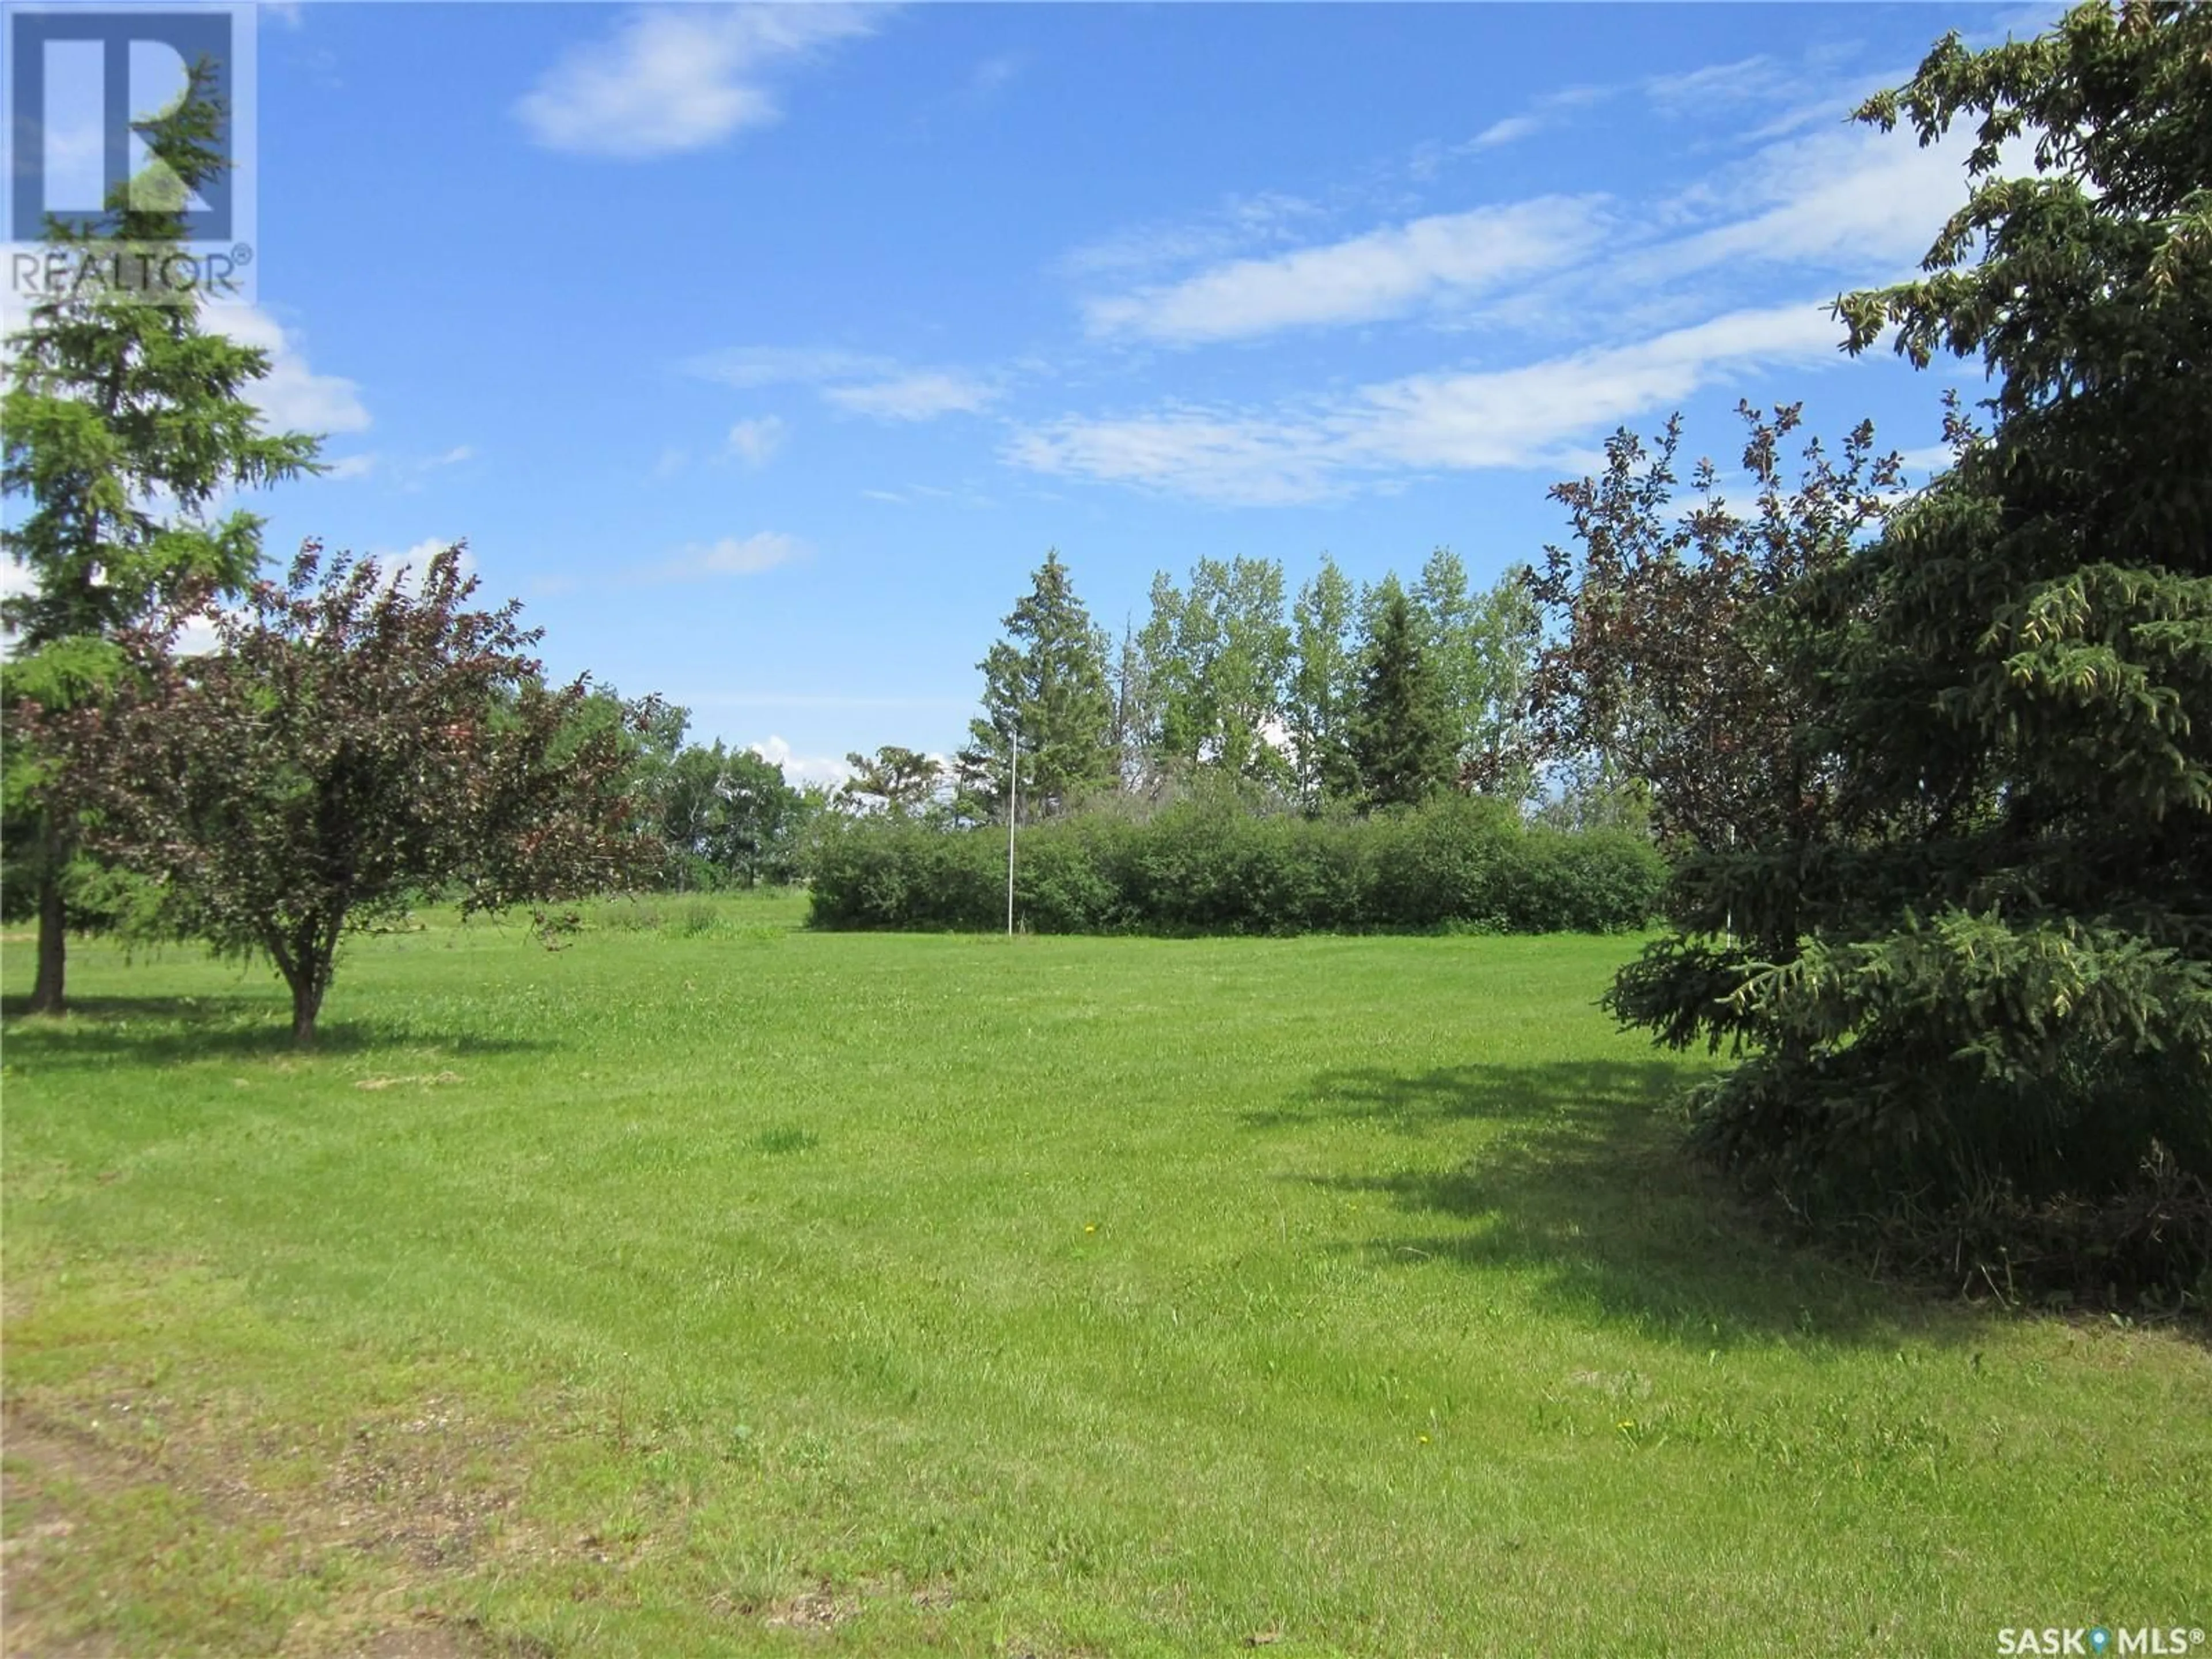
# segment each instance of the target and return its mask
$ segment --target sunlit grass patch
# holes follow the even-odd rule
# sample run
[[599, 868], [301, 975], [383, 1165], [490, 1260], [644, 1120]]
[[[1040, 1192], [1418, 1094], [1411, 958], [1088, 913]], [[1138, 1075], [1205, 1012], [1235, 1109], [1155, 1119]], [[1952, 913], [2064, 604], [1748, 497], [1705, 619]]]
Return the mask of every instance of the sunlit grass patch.
[[[9, 1474], [10, 1624], [125, 1651], [345, 1653], [400, 1632], [454, 1653], [1203, 1653], [1264, 1644], [1293, 1653], [1989, 1651], [1999, 1627], [2092, 1607], [2113, 1622], [2192, 1618], [2212, 1517], [2212, 1379], [2188, 1337], [1967, 1310], [1900, 1294], [1773, 1237], [1679, 1157], [1673, 1096], [1686, 1066], [1613, 1030], [1592, 1004], [1628, 945], [1587, 939], [1067, 939], [811, 935], [791, 899], [726, 895], [705, 932], [592, 925], [556, 952], [520, 927], [451, 923], [363, 942], [344, 961], [320, 1050], [291, 1053], [275, 987], [175, 951], [132, 966], [94, 946], [72, 963], [83, 1012], [6, 1031], [7, 1408], [31, 1454]], [[88, 1447], [129, 1504], [52, 1468], [53, 1445]]]

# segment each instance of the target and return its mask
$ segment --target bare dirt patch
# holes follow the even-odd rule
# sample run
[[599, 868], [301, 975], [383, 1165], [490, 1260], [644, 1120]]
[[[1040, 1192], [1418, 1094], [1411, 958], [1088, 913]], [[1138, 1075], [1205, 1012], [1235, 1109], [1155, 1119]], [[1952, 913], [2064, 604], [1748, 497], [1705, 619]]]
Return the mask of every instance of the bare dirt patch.
[[100, 1622], [85, 1566], [116, 1547], [118, 1518], [144, 1512], [148, 1499], [184, 1500], [180, 1513], [235, 1545], [242, 1570], [268, 1583], [330, 1586], [319, 1606], [294, 1620], [273, 1653], [363, 1659], [476, 1659], [511, 1651], [465, 1616], [439, 1607], [492, 1553], [531, 1546], [516, 1519], [520, 1475], [512, 1431], [471, 1420], [451, 1401], [426, 1399], [410, 1410], [352, 1424], [335, 1447], [299, 1443], [271, 1426], [125, 1390], [87, 1411], [81, 1402], [10, 1401], [0, 1422], [0, 1454], [5, 1467], [5, 1538], [0, 1538], [0, 1608], [5, 1609], [10, 1659], [63, 1659], [109, 1650], [82, 1633]]

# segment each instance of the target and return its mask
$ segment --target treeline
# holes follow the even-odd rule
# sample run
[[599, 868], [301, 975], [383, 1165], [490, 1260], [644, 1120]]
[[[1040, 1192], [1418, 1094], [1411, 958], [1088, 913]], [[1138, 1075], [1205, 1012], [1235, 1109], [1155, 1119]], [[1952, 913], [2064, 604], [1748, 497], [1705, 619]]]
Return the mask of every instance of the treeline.
[[[1527, 824], [1504, 803], [1445, 798], [1410, 811], [1369, 817], [1254, 811], [1247, 802], [1218, 797], [1183, 801], [1148, 817], [1103, 810], [1061, 817], [1022, 832], [1014, 876], [1014, 910], [1023, 927], [1040, 933], [1278, 933], [1317, 931], [1614, 931], [1643, 927], [1656, 915], [1668, 879], [1666, 865], [1646, 836], [1619, 830], [1575, 833]], [[1005, 925], [1007, 899], [1007, 840], [989, 828], [948, 829], [913, 819], [878, 817], [836, 822], [822, 833], [813, 852], [812, 915], [817, 925], [837, 928], [976, 930]]]
[[846, 799], [856, 806], [959, 824], [1005, 820], [1011, 790], [1021, 823], [1044, 821], [1119, 796], [1162, 801], [1198, 788], [1230, 788], [1264, 809], [1370, 811], [1459, 793], [1525, 804], [1538, 796], [1538, 759], [1528, 720], [1541, 619], [1527, 568], [1512, 567], [1488, 590], [1474, 589], [1462, 560], [1438, 548], [1410, 584], [1394, 575], [1358, 586], [1325, 555], [1316, 573], [1291, 595], [1281, 562], [1264, 558], [1200, 559], [1181, 582], [1166, 571], [1155, 575], [1147, 617], [1127, 623], [1118, 642], [1091, 617], [1056, 550], [1048, 553], [981, 662], [982, 707], [959, 751], [942, 759], [896, 745], [855, 757]]
[[1126, 624], [1118, 645], [1091, 619], [1056, 550], [1048, 553], [981, 664], [984, 704], [963, 748], [947, 761], [895, 744], [850, 758], [854, 774], [803, 838], [814, 921], [829, 927], [975, 929], [1006, 925], [1008, 817], [1020, 828], [1012, 920], [1038, 933], [1287, 933], [1322, 930], [1607, 931], [1644, 927], [1658, 913], [1667, 872], [1629, 790], [1571, 790], [1541, 798], [1532, 693], [1541, 657], [1534, 573], [1516, 566], [1487, 591], [1474, 591], [1457, 556], [1437, 549], [1410, 584], [1393, 574], [1361, 587], [1328, 558], [1293, 597], [1276, 561], [1200, 559], [1182, 583], [1161, 572], [1145, 621]]
[[[963, 747], [948, 757], [894, 744], [847, 757], [852, 775], [838, 788], [793, 787], [778, 767], [749, 750], [685, 743], [687, 711], [650, 700], [623, 705], [639, 737], [636, 778], [645, 825], [665, 848], [654, 882], [674, 890], [820, 879], [826, 837], [856, 846], [852, 822], [951, 832], [1016, 817], [1030, 827], [1099, 811], [1130, 817], [1202, 795], [1214, 815], [1343, 817], [1475, 794], [1558, 822], [1641, 823], [1632, 789], [1540, 795], [1528, 697], [1538, 660], [1539, 614], [1529, 569], [1515, 566], [1487, 590], [1474, 589], [1459, 557], [1439, 548], [1413, 580], [1354, 584], [1330, 558], [1292, 595], [1279, 561], [1200, 559], [1183, 580], [1157, 574], [1146, 617], [1127, 624], [1118, 642], [1092, 620], [1056, 550], [1048, 553], [981, 662], [982, 707]], [[1222, 924], [1280, 932], [1307, 908]], [[1335, 908], [1325, 926], [1387, 925]], [[1110, 926], [1196, 925], [1154, 920], [1146, 916]], [[921, 847], [909, 835], [884, 843]]]

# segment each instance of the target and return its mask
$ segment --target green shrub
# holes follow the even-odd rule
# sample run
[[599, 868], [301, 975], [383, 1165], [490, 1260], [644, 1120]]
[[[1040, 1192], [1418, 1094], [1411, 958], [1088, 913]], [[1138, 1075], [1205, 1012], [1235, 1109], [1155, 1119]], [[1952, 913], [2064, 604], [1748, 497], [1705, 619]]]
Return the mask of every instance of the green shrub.
[[[1043, 933], [1287, 933], [1321, 931], [1608, 931], [1640, 927], [1656, 915], [1667, 872], [1660, 854], [1642, 837], [1622, 830], [1575, 833], [1526, 827], [1507, 805], [1454, 797], [1412, 811], [1369, 819], [1310, 819], [1212, 799], [1182, 801], [1142, 822], [1115, 812], [1083, 815], [1024, 829], [1017, 860], [1016, 907], [1019, 925]], [[860, 818], [826, 830], [817, 851], [811, 922], [828, 928], [989, 930], [1005, 925], [1004, 829], [948, 830], [890, 818]]]
[[665, 931], [678, 938], [694, 938], [715, 930], [721, 921], [720, 911], [712, 900], [695, 896], [684, 900], [666, 920]]
[[601, 900], [591, 907], [586, 916], [592, 927], [615, 932], [656, 932], [663, 926], [664, 912], [659, 899], [641, 899], [632, 895]]

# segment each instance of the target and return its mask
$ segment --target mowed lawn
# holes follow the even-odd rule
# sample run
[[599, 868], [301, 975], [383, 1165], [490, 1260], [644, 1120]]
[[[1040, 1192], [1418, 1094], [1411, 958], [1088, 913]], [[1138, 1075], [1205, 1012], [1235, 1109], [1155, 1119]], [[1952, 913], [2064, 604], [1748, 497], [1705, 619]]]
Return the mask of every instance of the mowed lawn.
[[[781, 899], [720, 903], [704, 932], [597, 930], [550, 954], [520, 928], [441, 922], [350, 947], [314, 1055], [289, 1053], [275, 982], [195, 956], [76, 950], [67, 1021], [9, 1020], [4, 1059], [8, 1651], [12, 1654], [1015, 1655], [1990, 1654], [2004, 1626], [2212, 1625], [2212, 1363], [2200, 1334], [1977, 1310], [1893, 1289], [1777, 1241], [1682, 1164], [1669, 1096], [1695, 1066], [1615, 1031], [1593, 1002], [1634, 942], [1579, 938], [1127, 940], [811, 935]], [[21, 939], [4, 963], [15, 1010], [33, 965]]]

